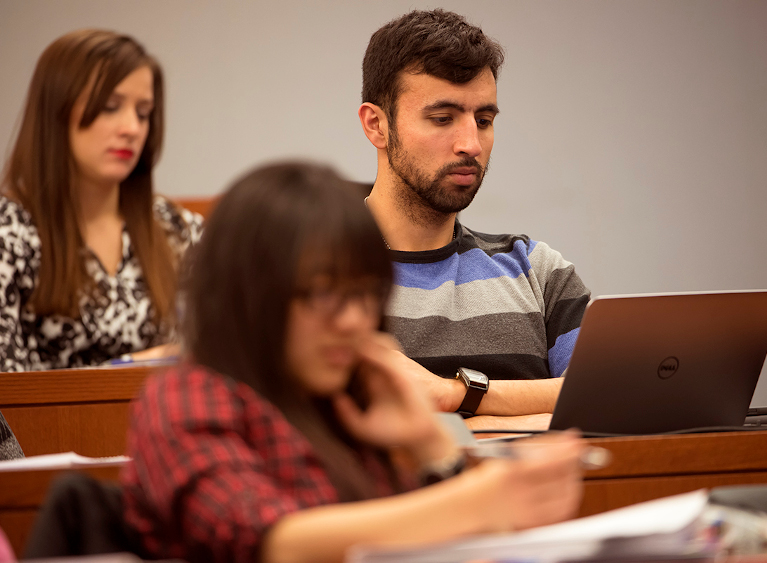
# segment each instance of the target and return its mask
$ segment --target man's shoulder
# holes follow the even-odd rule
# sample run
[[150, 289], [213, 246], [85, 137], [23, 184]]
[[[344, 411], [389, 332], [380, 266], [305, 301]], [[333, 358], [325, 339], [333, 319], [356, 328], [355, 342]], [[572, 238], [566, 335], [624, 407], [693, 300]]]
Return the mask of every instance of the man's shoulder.
[[459, 234], [461, 243], [459, 247], [459, 252], [466, 252], [475, 249], [480, 249], [490, 256], [501, 253], [507, 253], [515, 251], [524, 251], [525, 255], [529, 254], [536, 243], [527, 234], [494, 234], [486, 233], [474, 230], [459, 224]]
[[541, 261], [562, 260], [561, 254], [545, 242], [536, 240], [525, 234], [490, 234], [477, 231], [461, 225], [462, 233], [462, 239], [461, 252], [465, 252], [474, 248], [479, 248], [490, 256], [503, 253], [512, 253], [519, 254], [534, 262]]

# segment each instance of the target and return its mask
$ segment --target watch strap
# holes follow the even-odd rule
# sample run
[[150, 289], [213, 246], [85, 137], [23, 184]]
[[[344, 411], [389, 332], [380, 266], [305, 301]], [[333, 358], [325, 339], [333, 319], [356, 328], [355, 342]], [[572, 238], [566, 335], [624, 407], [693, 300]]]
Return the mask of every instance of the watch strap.
[[484, 384], [473, 381], [467, 377], [465, 373], [461, 374], [465, 368], [459, 368], [456, 377], [462, 380], [466, 387], [466, 393], [462, 402], [457, 411], [460, 414], [465, 418], [474, 416], [484, 396], [489, 388], [489, 380], [483, 373], [476, 372], [484, 378]]
[[466, 394], [461, 404], [458, 409], [458, 413], [464, 416], [474, 416], [479, 405], [486, 392], [485, 390], [470, 385], [466, 390]]

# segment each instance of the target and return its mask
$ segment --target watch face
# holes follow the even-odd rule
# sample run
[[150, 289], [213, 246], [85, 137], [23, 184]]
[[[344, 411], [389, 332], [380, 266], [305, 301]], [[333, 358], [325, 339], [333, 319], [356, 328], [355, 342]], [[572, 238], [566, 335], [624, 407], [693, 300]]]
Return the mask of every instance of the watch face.
[[461, 373], [464, 378], [468, 380], [469, 383], [478, 386], [486, 386], [489, 382], [488, 378], [484, 373], [468, 368], [459, 368], [459, 373]]

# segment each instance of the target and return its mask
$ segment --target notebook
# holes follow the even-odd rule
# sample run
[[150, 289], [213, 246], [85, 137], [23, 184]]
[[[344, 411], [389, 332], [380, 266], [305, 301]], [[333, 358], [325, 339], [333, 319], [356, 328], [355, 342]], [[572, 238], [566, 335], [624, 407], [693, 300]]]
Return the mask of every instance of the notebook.
[[551, 421], [550, 429], [579, 428], [585, 432], [628, 434], [646, 434], [707, 427], [742, 426], [767, 354], [767, 290], [699, 293], [608, 296], [595, 298], [587, 307], [575, 347]]

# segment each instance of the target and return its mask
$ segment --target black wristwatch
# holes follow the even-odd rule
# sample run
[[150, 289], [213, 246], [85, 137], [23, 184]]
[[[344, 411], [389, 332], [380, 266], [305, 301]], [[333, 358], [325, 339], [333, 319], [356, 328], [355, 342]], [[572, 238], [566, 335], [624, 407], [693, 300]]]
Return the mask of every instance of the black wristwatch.
[[484, 373], [468, 368], [459, 367], [455, 377], [463, 382], [466, 388], [466, 394], [457, 412], [465, 417], [473, 416], [479, 406], [482, 399], [489, 389], [489, 379]]

